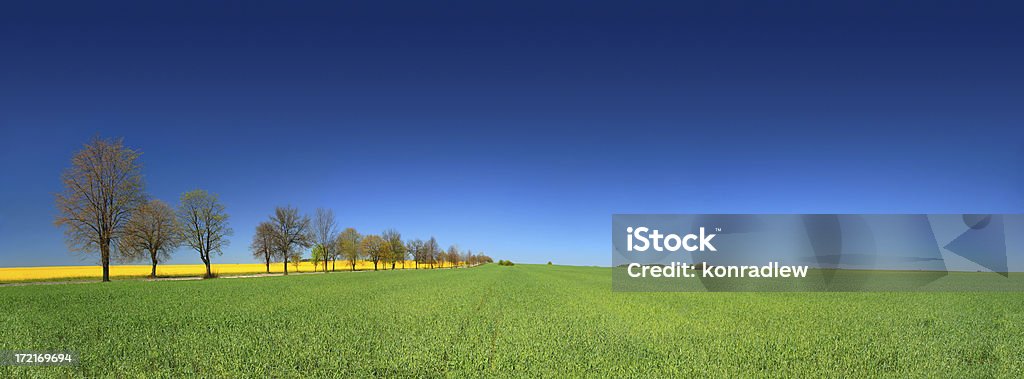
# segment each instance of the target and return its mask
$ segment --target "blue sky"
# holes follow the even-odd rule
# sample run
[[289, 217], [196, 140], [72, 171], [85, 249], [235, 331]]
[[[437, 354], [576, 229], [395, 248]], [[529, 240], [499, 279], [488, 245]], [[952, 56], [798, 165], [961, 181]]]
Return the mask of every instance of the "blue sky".
[[[392, 226], [408, 237], [430, 237], [512, 261], [609, 264], [612, 213], [1024, 213], [1024, 27], [1016, 17], [1022, 9], [1010, 2], [967, 5], [943, 2], [688, 3], [506, 2], [291, 4], [287, 6], [248, 2], [211, 8], [204, 1], [161, 6], [131, 2], [97, 5], [74, 2], [3, 4], [0, 14], [0, 266], [92, 263], [68, 252], [54, 221], [53, 193], [60, 190], [59, 175], [74, 151], [92, 136], [119, 137], [142, 152], [148, 192], [171, 203], [183, 192], [198, 187], [220, 194], [232, 217], [233, 243], [215, 262], [252, 262], [247, 249], [254, 227], [278, 205], [291, 204], [310, 214], [317, 206], [334, 208], [342, 225], [375, 233]], [[199, 263], [198, 253], [181, 249], [174, 263]]]

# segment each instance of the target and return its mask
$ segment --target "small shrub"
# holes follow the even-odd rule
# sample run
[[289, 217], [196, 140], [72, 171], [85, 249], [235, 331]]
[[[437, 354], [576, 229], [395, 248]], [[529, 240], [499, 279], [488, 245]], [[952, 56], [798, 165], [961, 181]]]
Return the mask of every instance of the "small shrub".
[[513, 266], [514, 264], [513, 262], [506, 260], [499, 260], [498, 264], [501, 266]]
[[549, 262], [548, 260], [547, 265], [552, 265], [553, 264], [550, 260]]

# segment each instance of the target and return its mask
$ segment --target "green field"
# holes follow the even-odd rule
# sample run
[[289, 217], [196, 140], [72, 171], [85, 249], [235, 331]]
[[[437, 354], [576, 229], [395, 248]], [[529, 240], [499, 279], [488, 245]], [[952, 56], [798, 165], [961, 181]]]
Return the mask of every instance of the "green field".
[[175, 282], [116, 281], [111, 283], [21, 286], [0, 288], [0, 350], [73, 350], [81, 355], [78, 367], [0, 367], [0, 377], [63, 376], [283, 377], [306, 376], [515, 376], [538, 377], [590, 376], [607, 377], [669, 375], [761, 376], [1020, 377], [1024, 371], [1024, 293], [927, 293], [620, 293], [611, 291], [611, 269], [531, 265], [501, 267], [493, 264], [469, 269], [349, 273]]

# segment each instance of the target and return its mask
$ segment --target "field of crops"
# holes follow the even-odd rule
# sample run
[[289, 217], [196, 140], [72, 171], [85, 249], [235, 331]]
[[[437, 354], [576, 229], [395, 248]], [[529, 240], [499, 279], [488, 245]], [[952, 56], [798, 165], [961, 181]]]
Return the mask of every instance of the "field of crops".
[[[0, 268], [0, 283], [9, 283], [25, 281], [39, 281], [81, 279], [97, 279], [102, 277], [102, 266], [57, 266]], [[205, 265], [199, 264], [178, 264], [174, 265], [157, 265], [157, 277], [172, 277], [201, 276], [205, 274]], [[210, 269], [217, 275], [232, 275], [266, 273], [266, 265], [257, 263], [241, 264], [218, 264], [214, 263]], [[116, 278], [143, 277], [149, 276], [151, 272], [151, 265], [111, 265], [111, 277]], [[314, 263], [303, 261], [297, 268], [291, 264], [287, 265], [289, 272], [314, 272]], [[339, 260], [336, 265], [332, 261], [328, 266], [328, 270], [334, 268], [340, 271], [351, 270], [351, 265]], [[373, 270], [373, 263], [369, 261], [357, 261], [356, 270]], [[282, 273], [284, 268], [282, 263], [272, 263], [270, 269], [271, 273]], [[412, 268], [414, 263], [410, 261], [405, 263], [404, 268]], [[396, 268], [403, 268], [403, 263], [397, 263]], [[316, 269], [322, 272], [322, 265]], [[383, 269], [383, 262], [379, 267]]]
[[0, 367], [0, 377], [53, 376], [293, 377], [303, 375], [332, 376], [594, 376], [605, 377], [670, 375], [763, 376], [1016, 377], [1024, 375], [1024, 294], [1013, 293], [612, 293], [610, 269], [535, 265], [498, 266], [493, 264], [469, 269], [402, 271], [166, 282], [131, 281], [0, 288], [0, 350], [71, 350], [81, 355], [78, 367]]

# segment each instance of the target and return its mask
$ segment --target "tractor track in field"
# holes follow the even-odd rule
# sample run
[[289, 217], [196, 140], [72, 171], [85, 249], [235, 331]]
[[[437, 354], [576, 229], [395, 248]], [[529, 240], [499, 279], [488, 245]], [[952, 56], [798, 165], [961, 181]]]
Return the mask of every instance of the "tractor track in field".
[[[504, 312], [498, 312], [498, 314], [494, 321], [492, 331], [491, 331], [488, 346], [487, 364], [489, 369], [493, 370], [494, 366], [494, 355], [495, 355], [497, 339], [501, 324], [504, 320], [505, 314]], [[496, 281], [492, 281], [491, 285], [487, 289], [485, 295], [481, 300], [477, 308], [478, 312], [482, 308], [486, 300], [492, 297], [492, 295]]]

